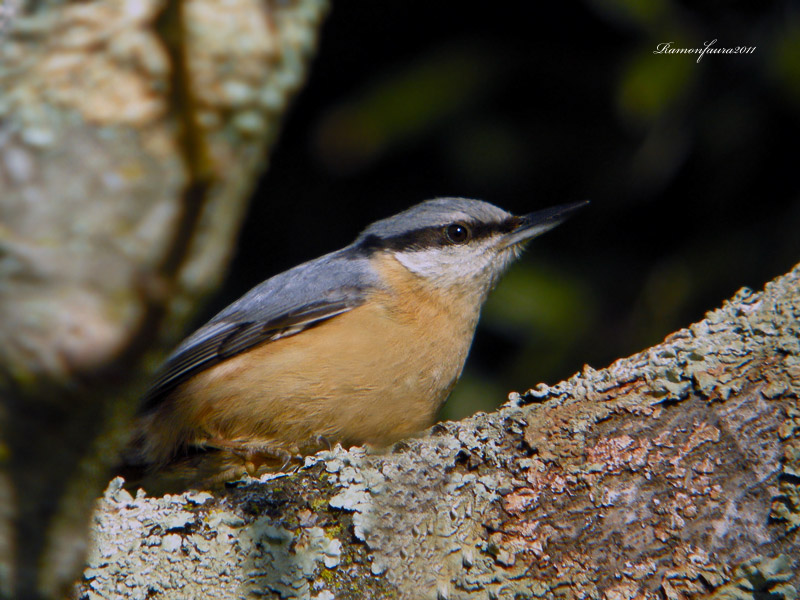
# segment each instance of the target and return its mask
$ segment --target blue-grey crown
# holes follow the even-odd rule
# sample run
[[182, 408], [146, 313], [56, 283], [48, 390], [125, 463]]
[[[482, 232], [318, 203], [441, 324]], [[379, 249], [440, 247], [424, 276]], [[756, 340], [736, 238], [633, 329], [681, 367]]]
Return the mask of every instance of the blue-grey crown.
[[402, 235], [411, 231], [439, 227], [452, 223], [462, 221], [472, 223], [499, 223], [511, 217], [509, 213], [498, 207], [483, 201], [461, 198], [440, 198], [420, 203], [402, 212], [371, 224], [359, 236], [359, 241], [373, 235], [382, 238], [389, 238]]

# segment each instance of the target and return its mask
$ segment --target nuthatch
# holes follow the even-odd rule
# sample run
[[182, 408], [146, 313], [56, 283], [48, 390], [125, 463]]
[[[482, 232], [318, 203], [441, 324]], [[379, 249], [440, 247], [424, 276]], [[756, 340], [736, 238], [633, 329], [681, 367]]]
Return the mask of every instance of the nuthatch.
[[485, 298], [507, 267], [520, 254], [524, 243], [560, 224], [586, 202], [560, 206], [518, 217], [486, 202], [457, 198], [425, 201], [401, 213], [371, 224], [349, 246], [285, 271], [256, 286], [187, 338], [169, 357], [144, 401], [128, 460], [154, 471], [168, 471], [179, 485], [206, 485], [249, 472], [280, 468], [302, 455], [312, 453], [329, 444], [385, 446], [431, 425], [462, 371]]

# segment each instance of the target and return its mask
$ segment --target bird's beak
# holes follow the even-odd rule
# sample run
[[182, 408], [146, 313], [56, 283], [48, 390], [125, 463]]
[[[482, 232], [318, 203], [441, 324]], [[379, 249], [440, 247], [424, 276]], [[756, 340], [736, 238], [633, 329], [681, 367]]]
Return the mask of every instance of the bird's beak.
[[584, 201], [556, 206], [530, 213], [521, 217], [519, 227], [505, 235], [501, 243], [501, 248], [506, 248], [513, 245], [522, 243], [540, 235], [558, 226], [580, 209], [589, 204], [588, 199]]

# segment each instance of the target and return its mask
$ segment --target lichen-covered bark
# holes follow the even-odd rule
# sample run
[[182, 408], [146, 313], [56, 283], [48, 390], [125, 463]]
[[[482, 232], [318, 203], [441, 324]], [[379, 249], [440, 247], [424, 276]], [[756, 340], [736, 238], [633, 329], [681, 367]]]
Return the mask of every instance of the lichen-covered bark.
[[743, 290], [704, 320], [674, 334], [659, 345], [598, 371], [588, 367], [567, 381], [513, 395], [499, 411], [436, 426], [426, 436], [401, 443], [387, 454], [337, 449], [311, 457], [301, 471], [260, 481], [242, 481], [221, 493], [194, 492], [162, 498], [131, 497], [116, 479], [100, 502], [95, 516], [90, 561], [76, 592], [80, 598], [314, 598], [318, 600], [380, 598], [436, 599], [597, 598], [615, 599], [744, 598], [796, 598], [800, 574], [800, 267], [768, 284], [762, 293]]
[[302, 81], [326, 3], [322, 0], [271, 2], [260, 0], [94, 0], [86, 1], [3, 2], [0, 17], [0, 403], [0, 597], [56, 596], [81, 568], [84, 532], [92, 502], [107, 480], [104, 468], [114, 458], [122, 427], [133, 410], [153, 357], [145, 353], [174, 342], [204, 297], [220, 282], [254, 182], [264, 167], [264, 151], [275, 136], [289, 99]]

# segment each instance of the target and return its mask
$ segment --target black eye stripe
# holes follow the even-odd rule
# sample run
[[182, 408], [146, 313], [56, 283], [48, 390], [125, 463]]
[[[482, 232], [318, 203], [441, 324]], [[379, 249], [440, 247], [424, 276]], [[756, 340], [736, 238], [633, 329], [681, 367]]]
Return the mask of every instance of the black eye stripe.
[[480, 223], [461, 221], [442, 226], [421, 228], [398, 235], [384, 238], [374, 235], [365, 236], [359, 243], [357, 247], [360, 251], [370, 253], [381, 250], [408, 251], [416, 251], [457, 244], [447, 238], [446, 232], [447, 228], [453, 225], [461, 225], [470, 228], [471, 232], [470, 240], [480, 240], [496, 234], [508, 233], [515, 230], [522, 224], [523, 220], [518, 217], [510, 217], [504, 221], [492, 223]]

